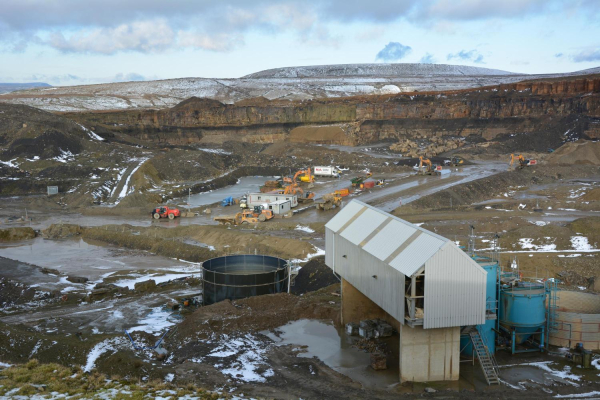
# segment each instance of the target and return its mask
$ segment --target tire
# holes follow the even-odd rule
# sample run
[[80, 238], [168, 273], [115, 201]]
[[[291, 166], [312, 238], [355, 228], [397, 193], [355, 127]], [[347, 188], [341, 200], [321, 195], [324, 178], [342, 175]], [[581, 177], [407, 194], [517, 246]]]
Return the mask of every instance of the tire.
[[158, 220], [159, 218], [160, 220], [160, 214], [156, 213], [154, 213], [153, 216], [153, 218]]
[[245, 220], [241, 222], [242, 225], [247, 224], [249, 223], [247, 222], [249, 221]]
[[168, 214], [168, 218], [172, 220], [176, 217], [175, 216], [173, 213], [169, 213], [171, 214]]
[[264, 214], [260, 214], [258, 218], [259, 221], [261, 222], [265, 222], [266, 220], [266, 216]]

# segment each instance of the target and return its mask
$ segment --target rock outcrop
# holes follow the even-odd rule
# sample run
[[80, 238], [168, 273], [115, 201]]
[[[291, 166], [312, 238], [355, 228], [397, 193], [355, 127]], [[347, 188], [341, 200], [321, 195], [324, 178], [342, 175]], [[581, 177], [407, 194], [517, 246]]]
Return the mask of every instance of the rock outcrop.
[[578, 115], [578, 130], [597, 135], [597, 120], [600, 116], [600, 77], [593, 75], [588, 77], [567, 78], [560, 80], [522, 82], [478, 89], [443, 92], [418, 92], [379, 96], [363, 96], [303, 101], [269, 101], [263, 98], [245, 100], [237, 104], [223, 104], [215, 100], [191, 98], [170, 109], [156, 110], [66, 114], [71, 118], [101, 130], [125, 133], [141, 139], [180, 145], [194, 143], [220, 143], [233, 140], [248, 142], [268, 143], [284, 141], [353, 145], [365, 144], [385, 140], [400, 141], [396, 148], [401, 152], [410, 152], [412, 141], [420, 138], [435, 139], [428, 151], [437, 153], [461, 146], [457, 138], [475, 135], [488, 142], [502, 135], [511, 135], [549, 130], [548, 125], [552, 125], [553, 134], [565, 133], [573, 115]]

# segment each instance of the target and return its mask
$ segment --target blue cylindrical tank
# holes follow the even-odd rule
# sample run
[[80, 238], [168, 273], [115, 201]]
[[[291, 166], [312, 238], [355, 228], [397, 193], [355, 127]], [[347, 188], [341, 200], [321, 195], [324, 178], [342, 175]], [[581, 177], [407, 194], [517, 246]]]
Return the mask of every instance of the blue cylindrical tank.
[[503, 288], [500, 294], [500, 305], [499, 316], [501, 325], [510, 331], [515, 330], [517, 344], [523, 343], [535, 332], [545, 325], [546, 321], [546, 293], [543, 285], [537, 283], [519, 282], [519, 286]]
[[[486, 296], [486, 313], [496, 313], [498, 305], [497, 306], [498, 272], [498, 262], [480, 261], [476, 260], [487, 273]], [[494, 330], [496, 323], [496, 319], [489, 319], [482, 325], [476, 326], [488, 347], [488, 349], [492, 354], [495, 353], [496, 332]], [[469, 336], [462, 336], [460, 343], [461, 352], [467, 356], [471, 356], [473, 352], [471, 340]]]

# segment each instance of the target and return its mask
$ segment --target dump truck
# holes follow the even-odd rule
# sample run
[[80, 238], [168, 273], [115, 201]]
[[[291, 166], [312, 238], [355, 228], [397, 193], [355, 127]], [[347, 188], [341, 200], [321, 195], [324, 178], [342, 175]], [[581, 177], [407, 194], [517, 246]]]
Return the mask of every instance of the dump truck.
[[334, 193], [330, 193], [324, 195], [321, 199], [316, 201], [316, 206], [318, 210], [328, 211], [336, 207], [340, 207], [342, 202], [342, 197]]
[[246, 209], [238, 213], [233, 216], [222, 216], [216, 217], [213, 219], [221, 224], [230, 225], [236, 225], [252, 223], [264, 222], [268, 220], [273, 218], [273, 211], [265, 208], [265, 206], [261, 205]]
[[166, 218], [173, 219], [181, 216], [181, 213], [179, 209], [166, 206], [159, 206], [161, 207], [157, 207], [151, 211], [151, 216], [155, 219]]

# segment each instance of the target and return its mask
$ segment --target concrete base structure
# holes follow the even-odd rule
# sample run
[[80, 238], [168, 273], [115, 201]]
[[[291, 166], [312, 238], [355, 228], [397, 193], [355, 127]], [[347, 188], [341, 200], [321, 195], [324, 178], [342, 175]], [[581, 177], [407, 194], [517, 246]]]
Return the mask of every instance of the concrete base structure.
[[460, 363], [460, 327], [425, 329], [419, 326], [412, 328], [407, 325], [403, 325], [400, 332], [400, 382], [450, 381], [459, 379]]
[[400, 364], [400, 382], [414, 382], [459, 380], [460, 342], [460, 327], [429, 329], [424, 329], [420, 326], [412, 328], [406, 325], [401, 325], [399, 321], [395, 319], [344, 279], [342, 279], [342, 305], [341, 320], [342, 324], [353, 322], [357, 323], [362, 320], [379, 318], [389, 323], [399, 332], [400, 340], [400, 352], [399, 356]]

